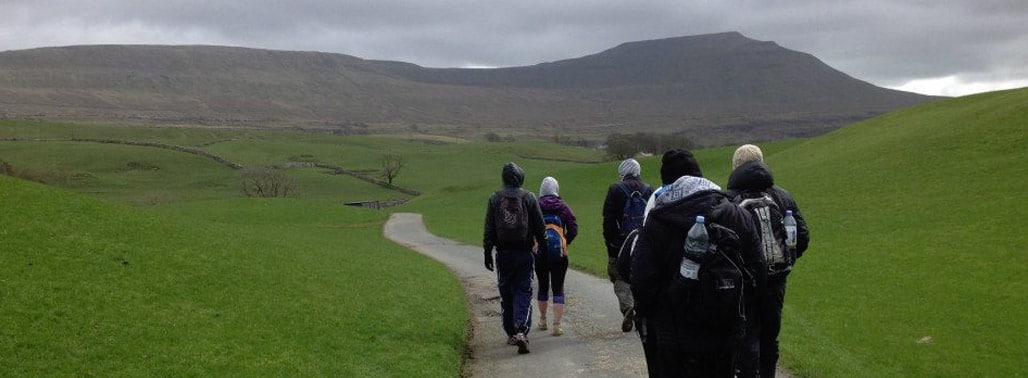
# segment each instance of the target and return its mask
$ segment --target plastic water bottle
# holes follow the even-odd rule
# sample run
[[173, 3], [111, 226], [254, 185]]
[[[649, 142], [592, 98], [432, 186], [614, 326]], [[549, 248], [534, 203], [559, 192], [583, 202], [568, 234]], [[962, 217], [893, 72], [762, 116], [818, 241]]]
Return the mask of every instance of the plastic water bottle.
[[795, 249], [797, 245], [797, 223], [792, 210], [787, 210], [783, 221], [786, 232], [786, 246], [790, 249]]
[[685, 278], [694, 280], [698, 279], [698, 271], [700, 267], [698, 261], [702, 261], [706, 254], [709, 246], [709, 237], [705, 225], [705, 218], [702, 216], [696, 216], [695, 222], [688, 232], [684, 245], [684, 254], [681, 262], [680, 271], [680, 275]]

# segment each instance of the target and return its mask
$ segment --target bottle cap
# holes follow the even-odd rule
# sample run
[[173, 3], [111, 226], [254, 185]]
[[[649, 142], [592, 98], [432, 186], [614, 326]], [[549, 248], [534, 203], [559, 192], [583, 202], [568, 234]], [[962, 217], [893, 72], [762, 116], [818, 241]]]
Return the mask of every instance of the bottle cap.
[[792, 210], [788, 210], [787, 209], [786, 214], [789, 216], [793, 215], [793, 211]]
[[704, 223], [705, 221], [705, 217], [701, 215], [697, 215], [695, 221], [697, 223]]

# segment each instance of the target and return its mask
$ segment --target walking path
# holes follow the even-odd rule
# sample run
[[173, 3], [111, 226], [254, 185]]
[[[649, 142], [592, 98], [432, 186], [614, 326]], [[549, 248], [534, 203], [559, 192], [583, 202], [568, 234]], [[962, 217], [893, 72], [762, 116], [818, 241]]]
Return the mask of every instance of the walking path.
[[[567, 300], [565, 316], [563, 322], [564, 336], [552, 336], [549, 331], [533, 330], [529, 335], [531, 354], [517, 355], [517, 348], [506, 344], [506, 335], [501, 327], [499, 298], [495, 273], [485, 270], [481, 248], [434, 236], [426, 230], [420, 214], [394, 213], [384, 227], [385, 236], [397, 243], [434, 258], [449, 267], [460, 280], [467, 295], [472, 319], [472, 335], [469, 342], [471, 354], [465, 373], [473, 377], [637, 377], [646, 375], [646, 367], [640, 342], [635, 332], [625, 333], [620, 331], [621, 317], [611, 284], [608, 280], [569, 269], [565, 284]], [[572, 248], [570, 253], [591, 253], [596, 251], [576, 251]]]

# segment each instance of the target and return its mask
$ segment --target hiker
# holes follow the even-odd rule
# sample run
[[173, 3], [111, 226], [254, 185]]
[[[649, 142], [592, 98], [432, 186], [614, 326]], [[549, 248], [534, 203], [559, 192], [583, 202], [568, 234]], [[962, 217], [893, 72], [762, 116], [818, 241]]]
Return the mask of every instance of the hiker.
[[553, 328], [552, 333], [556, 337], [564, 334], [561, 324], [565, 308], [564, 282], [568, 267], [568, 248], [577, 235], [577, 221], [572, 210], [559, 195], [559, 185], [557, 180], [552, 177], [545, 177], [542, 182], [539, 191], [539, 203], [547, 229], [546, 233], [547, 243], [538, 247], [535, 270], [538, 281], [538, 291], [537, 298], [540, 318], [538, 328], [542, 330], [547, 330], [547, 312], [550, 292], [552, 287]]
[[613, 285], [614, 292], [618, 300], [619, 309], [623, 316], [621, 326], [622, 332], [628, 332], [632, 330], [635, 304], [629, 284], [620, 274], [617, 267], [617, 257], [623, 243], [630, 232], [642, 225], [642, 220], [645, 215], [645, 202], [652, 194], [652, 188], [641, 180], [641, 166], [635, 159], [629, 158], [621, 162], [618, 168], [619, 181], [609, 185], [603, 208], [603, 234], [608, 256], [608, 276]]
[[[755, 284], [754, 274], [763, 264], [757, 252], [757, 240], [750, 215], [732, 203], [716, 184], [702, 177], [700, 166], [692, 154], [685, 150], [669, 150], [662, 156], [661, 179], [665, 185], [639, 234], [631, 260], [631, 286], [640, 328], [645, 327], [647, 336], [643, 340], [648, 372], [651, 377], [733, 377], [735, 373], [735, 356], [743, 337], [742, 286]], [[699, 222], [698, 215], [705, 218], [712, 248], [706, 248], [697, 273], [690, 277], [683, 277], [686, 236], [693, 224]]]
[[[533, 246], [545, 244], [543, 217], [537, 199], [534, 194], [521, 188], [524, 181], [524, 171], [512, 161], [504, 165], [502, 171], [503, 188], [493, 193], [488, 200], [483, 238], [484, 262], [486, 269], [493, 271], [495, 267], [501, 302], [502, 325], [508, 337], [508, 345], [517, 345], [519, 354], [529, 353], [527, 336], [530, 330], [532, 311], [532, 284], [534, 264]], [[494, 246], [496, 250], [495, 265], [493, 253]]]
[[[748, 378], [759, 377], [771, 378], [775, 376], [776, 366], [779, 355], [778, 338], [785, 295], [787, 277], [794, 263], [807, 249], [809, 242], [809, 234], [806, 223], [791, 194], [775, 184], [770, 168], [763, 161], [762, 152], [758, 146], [746, 144], [739, 147], [733, 155], [732, 164], [733, 171], [728, 181], [729, 196], [733, 197], [733, 202], [740, 203], [748, 199], [766, 199], [774, 201], [761, 212], [768, 221], [765, 226], [772, 235], [765, 235], [759, 215], [754, 217], [757, 232], [768, 242], [761, 242], [768, 248], [761, 248], [766, 260], [776, 252], [782, 257], [779, 261], [769, 261], [765, 269], [768, 274], [764, 285], [758, 288], [748, 301], [748, 307], [746, 335], [739, 357], [739, 376]], [[796, 221], [796, 242], [794, 247], [789, 247], [785, 241], [785, 232], [782, 220], [787, 211], [791, 211]]]

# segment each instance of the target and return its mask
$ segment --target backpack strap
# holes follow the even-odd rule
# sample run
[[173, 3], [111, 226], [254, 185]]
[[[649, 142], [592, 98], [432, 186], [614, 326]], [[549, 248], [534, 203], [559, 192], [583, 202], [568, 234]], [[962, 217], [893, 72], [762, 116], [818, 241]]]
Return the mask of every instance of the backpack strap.
[[777, 190], [773, 186], [765, 192], [772, 200], [777, 206], [784, 216], [786, 209], [780, 196]]
[[631, 194], [631, 189], [627, 183], [622, 181], [622, 182], [618, 183], [618, 186], [625, 195], [625, 199], [630, 198]]

